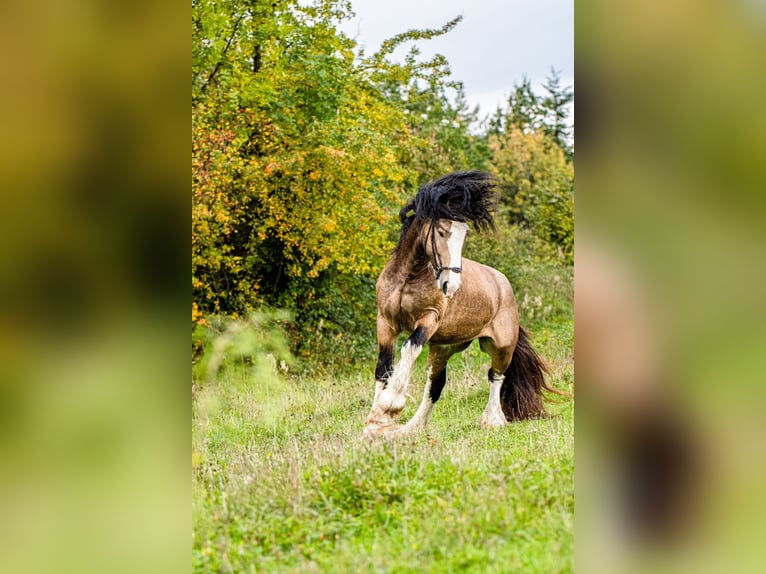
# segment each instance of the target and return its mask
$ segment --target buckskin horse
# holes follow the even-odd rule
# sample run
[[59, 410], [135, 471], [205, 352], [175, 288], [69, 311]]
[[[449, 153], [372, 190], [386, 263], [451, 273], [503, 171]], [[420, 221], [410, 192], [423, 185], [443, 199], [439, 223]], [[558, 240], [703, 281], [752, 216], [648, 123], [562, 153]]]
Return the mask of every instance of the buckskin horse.
[[[544, 378], [548, 368], [530, 344], [526, 331], [519, 325], [517, 306], [511, 285], [505, 276], [493, 268], [462, 257], [462, 248], [471, 223], [479, 231], [495, 228], [493, 213], [497, 196], [497, 184], [491, 175], [481, 172], [469, 171], [449, 174], [421, 186], [416, 195], [400, 212], [401, 228], [400, 239], [376, 284], [378, 357], [373, 405], [366, 421], [364, 434], [368, 438], [402, 435], [425, 429], [446, 382], [446, 365], [451, 356], [466, 349], [477, 338], [481, 349], [491, 357], [489, 400], [479, 422], [484, 428], [501, 427], [512, 421], [545, 416], [542, 390], [563, 394], [547, 385]], [[407, 388], [413, 365], [427, 342], [429, 346], [426, 383], [421, 403], [414, 416], [403, 427], [395, 422], [405, 405]], [[401, 349], [399, 362], [393, 366], [397, 338], [402, 332], [410, 334]]]

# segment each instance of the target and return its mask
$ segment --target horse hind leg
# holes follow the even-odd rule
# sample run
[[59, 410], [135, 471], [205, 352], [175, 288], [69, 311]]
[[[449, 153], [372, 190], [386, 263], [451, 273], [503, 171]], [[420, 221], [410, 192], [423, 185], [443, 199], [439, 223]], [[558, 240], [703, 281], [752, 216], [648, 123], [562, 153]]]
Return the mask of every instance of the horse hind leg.
[[506, 426], [509, 419], [506, 414], [503, 402], [503, 395], [507, 372], [513, 356], [514, 350], [513, 346], [498, 347], [492, 338], [481, 338], [480, 343], [480, 348], [491, 357], [491, 366], [488, 372], [488, 378], [490, 389], [488, 401], [480, 420], [480, 426], [484, 428], [497, 428]]
[[480, 421], [480, 426], [484, 428], [495, 428], [502, 427], [507, 425], [507, 419], [502, 407], [501, 396], [502, 387], [505, 379], [505, 375], [496, 373], [491, 367], [488, 372], [488, 376], [490, 388], [489, 399]]

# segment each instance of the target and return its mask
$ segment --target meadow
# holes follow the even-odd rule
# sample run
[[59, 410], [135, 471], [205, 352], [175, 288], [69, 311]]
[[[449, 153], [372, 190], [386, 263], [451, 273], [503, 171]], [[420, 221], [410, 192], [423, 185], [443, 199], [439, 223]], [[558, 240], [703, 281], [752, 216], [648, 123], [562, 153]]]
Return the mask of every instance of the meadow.
[[[374, 364], [357, 366], [338, 374], [292, 373], [289, 360], [282, 362], [283, 346], [273, 333], [259, 340], [248, 339], [249, 351], [221, 362], [217, 376], [194, 386], [192, 430], [192, 559], [194, 572], [573, 572], [574, 463], [573, 400], [553, 397], [548, 406], [551, 418], [514, 423], [502, 429], [482, 430], [477, 423], [488, 398], [487, 361], [476, 343], [449, 363], [447, 385], [426, 433], [390, 442], [369, 443], [362, 439], [363, 423], [372, 402]], [[571, 321], [535, 326], [531, 333], [534, 345], [551, 367], [551, 382], [557, 389], [573, 390], [573, 325]], [[420, 358], [409, 389], [410, 400], [401, 417], [405, 422], [415, 411], [423, 389], [425, 356]]]
[[[488, 398], [488, 361], [475, 344], [449, 363], [446, 387], [425, 433], [388, 443], [365, 443], [361, 432], [373, 398], [377, 344], [375, 340], [375, 282], [400, 234], [399, 212], [423, 183], [453, 171], [483, 170], [497, 177], [497, 232], [467, 241], [464, 255], [504, 272], [515, 288], [521, 319], [538, 351], [551, 366], [551, 385], [573, 391], [573, 325], [574, 155], [570, 108], [574, 94], [554, 69], [541, 87], [525, 79], [515, 85], [504, 107], [485, 117], [467, 107], [464, 88], [444, 57], [422, 58], [416, 45], [403, 61], [392, 56], [396, 48], [449, 34], [462, 20], [460, 14], [436, 28], [414, 29], [403, 20], [402, 33], [386, 40], [377, 52], [367, 53], [338, 27], [353, 15], [347, 2], [289, 0], [254, 9], [252, 3], [201, 0], [193, 3], [192, 66], [192, 555], [194, 572], [565, 572], [573, 570], [573, 401], [554, 397], [549, 418], [516, 423], [498, 430], [482, 430], [478, 424]], [[402, 421], [414, 414], [425, 382], [425, 355], [415, 371]]]

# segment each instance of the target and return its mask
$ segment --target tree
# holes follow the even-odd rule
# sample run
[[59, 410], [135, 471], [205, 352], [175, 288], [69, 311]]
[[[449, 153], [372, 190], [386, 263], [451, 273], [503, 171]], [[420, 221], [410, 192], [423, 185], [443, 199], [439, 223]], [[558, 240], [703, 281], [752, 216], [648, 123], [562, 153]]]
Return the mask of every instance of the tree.
[[[403, 112], [390, 105], [357, 74], [352, 41], [336, 31], [336, 20], [346, 14], [347, 3], [323, 1], [307, 6], [295, 1], [272, 2], [218, 2], [199, 0], [193, 6], [195, 28], [193, 74], [193, 286], [198, 307], [209, 312], [242, 313], [265, 302], [272, 304], [301, 299], [301, 285], [333, 266], [344, 273], [371, 273], [391, 245], [389, 234], [383, 225], [398, 206], [405, 175], [395, 152], [408, 138]], [[218, 37], [206, 38], [213, 31]]]
[[551, 247], [569, 263], [573, 261], [574, 237], [574, 172], [572, 163], [543, 130], [526, 132], [511, 124], [507, 131], [499, 136], [491, 136], [489, 145], [492, 153], [492, 169], [501, 182], [503, 189], [502, 201], [510, 222], [530, 229], [545, 248]]
[[561, 88], [558, 74], [553, 70], [545, 86], [549, 96], [541, 98], [534, 93], [527, 78], [517, 85], [509, 98], [507, 110], [499, 110], [491, 120], [488, 139], [491, 156], [491, 169], [498, 176], [503, 188], [502, 201], [510, 223], [529, 229], [537, 239], [543, 251], [550, 251], [550, 247], [566, 261], [572, 263], [574, 242], [574, 171], [572, 161], [572, 149], [569, 142], [568, 107], [574, 96], [570, 88]]
[[520, 83], [515, 86], [513, 93], [509, 96], [508, 103], [508, 108], [505, 119], [505, 126], [514, 126], [524, 132], [533, 132], [541, 128], [545, 119], [545, 115], [538, 97], [532, 89], [530, 80], [525, 76]]
[[571, 86], [561, 87], [560, 82], [560, 73], [552, 68], [551, 75], [546, 78], [546, 83], [542, 85], [548, 94], [542, 99], [541, 107], [545, 114], [543, 129], [565, 153], [568, 159], [573, 159], [573, 150], [571, 136], [571, 130], [567, 122], [569, 115], [569, 107], [574, 99], [574, 93]]

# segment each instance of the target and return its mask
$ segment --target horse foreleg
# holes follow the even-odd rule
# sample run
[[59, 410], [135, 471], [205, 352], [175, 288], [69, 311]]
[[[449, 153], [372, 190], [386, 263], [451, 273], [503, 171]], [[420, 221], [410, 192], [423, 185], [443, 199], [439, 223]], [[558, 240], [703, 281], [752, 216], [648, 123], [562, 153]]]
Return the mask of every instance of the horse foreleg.
[[392, 418], [398, 415], [404, 408], [406, 401], [405, 393], [410, 379], [412, 369], [422, 350], [425, 340], [425, 333], [423, 329], [417, 328], [403, 345], [401, 350], [400, 359], [384, 387], [378, 392], [377, 403], [381, 410]]
[[366, 422], [366, 436], [375, 435], [384, 432], [394, 425], [394, 418], [400, 414], [406, 403], [406, 390], [410, 378], [412, 367], [420, 354], [429, 334], [425, 328], [417, 327], [412, 334], [402, 346], [400, 360], [387, 377], [383, 375], [383, 371], [389, 373], [383, 353], [380, 354], [376, 378], [376, 387], [374, 401]]
[[377, 334], [379, 351], [378, 360], [375, 371], [375, 390], [372, 408], [367, 418], [366, 423], [365, 435], [372, 437], [393, 424], [392, 417], [380, 407], [379, 403], [381, 392], [387, 387], [388, 382], [394, 371], [393, 362], [396, 342], [399, 332], [393, 329], [383, 316], [379, 314], [377, 320]]
[[430, 416], [435, 402], [440, 394], [446, 380], [446, 370], [444, 367], [435, 374], [430, 366], [427, 371], [427, 378], [422, 399], [417, 411], [401, 430], [403, 434], [424, 430], [430, 420]]
[[379, 394], [386, 386], [389, 378], [393, 371], [394, 346], [393, 342], [385, 344], [379, 344], [379, 349], [378, 362], [375, 371], [375, 377], [376, 383], [373, 404], [377, 404]]

